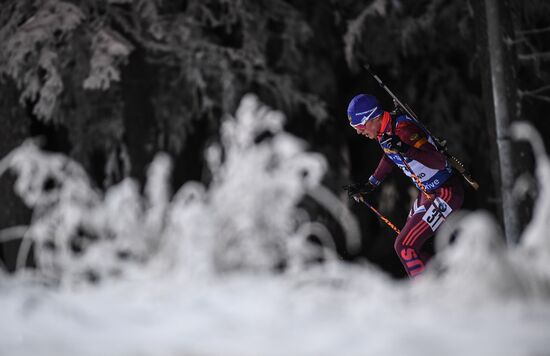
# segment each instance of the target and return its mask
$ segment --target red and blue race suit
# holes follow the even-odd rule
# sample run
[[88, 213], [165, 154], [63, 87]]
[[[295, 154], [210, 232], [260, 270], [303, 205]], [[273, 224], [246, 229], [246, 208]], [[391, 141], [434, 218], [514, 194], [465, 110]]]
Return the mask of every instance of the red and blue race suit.
[[[383, 117], [380, 131], [378, 135], [378, 140], [385, 153], [370, 180], [374, 184], [380, 184], [396, 165], [408, 176], [412, 178], [412, 174], [403, 162], [401, 156], [406, 162], [425, 187], [430, 196], [426, 197], [421, 191], [413, 204], [406, 222], [394, 244], [395, 250], [407, 273], [411, 277], [415, 277], [424, 271], [426, 263], [433, 256], [433, 252], [423, 248], [448, 215], [462, 206], [464, 192], [460, 176], [455, 173], [444, 155], [437, 150], [433, 138], [413, 119], [405, 115], [392, 118], [389, 113], [385, 112]], [[380, 142], [384, 133], [398, 135], [401, 141], [409, 146], [405, 152], [401, 153], [391, 150]], [[412, 181], [420, 189], [414, 180]]]

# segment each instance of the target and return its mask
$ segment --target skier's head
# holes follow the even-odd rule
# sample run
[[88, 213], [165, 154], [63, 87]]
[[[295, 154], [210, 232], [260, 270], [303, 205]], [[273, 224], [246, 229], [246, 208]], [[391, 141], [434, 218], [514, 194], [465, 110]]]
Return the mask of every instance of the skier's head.
[[357, 133], [364, 135], [372, 139], [376, 138], [380, 125], [380, 119], [384, 111], [382, 110], [376, 97], [366, 94], [358, 94], [350, 102], [347, 109], [348, 119], [352, 127], [356, 129]]

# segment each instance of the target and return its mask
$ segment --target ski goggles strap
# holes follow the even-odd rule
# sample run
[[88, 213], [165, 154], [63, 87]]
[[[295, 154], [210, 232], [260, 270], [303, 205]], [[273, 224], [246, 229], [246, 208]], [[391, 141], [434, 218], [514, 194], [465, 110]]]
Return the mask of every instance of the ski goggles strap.
[[372, 113], [371, 114], [367, 116], [363, 116], [363, 117], [359, 123], [353, 124], [351, 117], [348, 116], [349, 121], [351, 126], [354, 128], [363, 128], [366, 124], [367, 122], [375, 119], [382, 116], [382, 114], [376, 115], [378, 116], [371, 117]]

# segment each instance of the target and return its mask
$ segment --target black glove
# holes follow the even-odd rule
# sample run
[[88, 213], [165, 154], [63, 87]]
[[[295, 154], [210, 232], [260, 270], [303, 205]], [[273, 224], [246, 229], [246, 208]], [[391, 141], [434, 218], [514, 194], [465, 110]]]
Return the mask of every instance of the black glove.
[[407, 144], [401, 141], [401, 139], [396, 135], [390, 135], [386, 133], [384, 133], [381, 138], [380, 143], [385, 146], [389, 148], [390, 150], [395, 151], [402, 153], [403, 153], [407, 152], [410, 146]]
[[347, 190], [349, 198], [351, 199], [352, 198], [357, 201], [360, 199], [361, 195], [367, 195], [373, 192], [376, 188], [376, 186], [369, 182], [365, 182], [367, 183], [353, 183], [349, 185], [344, 186], [344, 189]]

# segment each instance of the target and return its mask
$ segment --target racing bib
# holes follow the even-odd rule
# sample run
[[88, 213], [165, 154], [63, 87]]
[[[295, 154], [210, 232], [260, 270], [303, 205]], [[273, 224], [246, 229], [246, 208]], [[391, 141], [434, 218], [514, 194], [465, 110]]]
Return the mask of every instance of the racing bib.
[[430, 227], [434, 232], [445, 219], [452, 211], [452, 208], [442, 199], [438, 197], [429, 207], [425, 213], [422, 218]]

